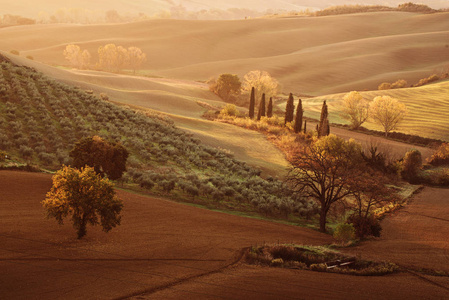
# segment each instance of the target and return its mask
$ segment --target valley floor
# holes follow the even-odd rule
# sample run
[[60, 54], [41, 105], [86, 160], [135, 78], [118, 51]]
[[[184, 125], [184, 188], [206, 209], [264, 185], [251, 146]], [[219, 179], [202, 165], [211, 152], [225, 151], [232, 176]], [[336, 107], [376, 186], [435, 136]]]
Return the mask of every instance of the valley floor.
[[[382, 299], [422, 298], [440, 299], [449, 297], [449, 278], [425, 276], [415, 272], [375, 277], [363, 277], [251, 266], [239, 263], [241, 250], [252, 245], [267, 243], [288, 243], [322, 245], [333, 243], [331, 237], [308, 229], [239, 217], [210, 211], [164, 200], [118, 191], [125, 204], [121, 226], [106, 234], [97, 228], [89, 227], [86, 239], [78, 240], [70, 223], [58, 227], [55, 220], [46, 220], [40, 203], [51, 186], [51, 177], [47, 174], [0, 171], [0, 283], [0, 296], [6, 299], [109, 299], [117, 298], [150, 299], [175, 299], [184, 298], [207, 299], [291, 299], [347, 298]], [[365, 257], [391, 261], [414, 268], [429, 267], [448, 271], [447, 263], [449, 242], [442, 225], [449, 211], [443, 202], [449, 190], [426, 189], [406, 209], [383, 220], [384, 236], [378, 240], [366, 242], [350, 250]], [[421, 249], [406, 256], [412, 244]]]

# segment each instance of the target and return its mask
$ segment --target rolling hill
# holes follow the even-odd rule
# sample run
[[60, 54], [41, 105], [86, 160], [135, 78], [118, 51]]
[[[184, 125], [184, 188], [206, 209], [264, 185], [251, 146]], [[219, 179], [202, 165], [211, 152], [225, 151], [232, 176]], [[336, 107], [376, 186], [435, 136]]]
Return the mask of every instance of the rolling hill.
[[[444, 81], [419, 87], [386, 90], [368, 91], [364, 91], [360, 92], [363, 97], [371, 102], [376, 96], [386, 95], [396, 98], [407, 106], [408, 114], [404, 120], [399, 126], [398, 131], [409, 134], [449, 141], [449, 135], [447, 123], [449, 116], [449, 81]], [[305, 114], [310, 117], [315, 118], [319, 118], [322, 103], [325, 99], [329, 108], [329, 118], [331, 123], [348, 124], [340, 115], [342, 99], [347, 93], [341, 93], [306, 99], [304, 100]], [[383, 131], [381, 127], [370, 120], [362, 125], [369, 129]]]
[[120, 24], [87, 25], [59, 24], [8, 27], [0, 30], [0, 49], [7, 52], [13, 49], [20, 51], [23, 56], [32, 55], [35, 60], [52, 65], [67, 65], [62, 53], [67, 44], [76, 44], [90, 52], [95, 62], [98, 47], [110, 43], [118, 45], [140, 47], [149, 57], [140, 74], [193, 81], [203, 81], [223, 73], [234, 73], [241, 76], [254, 69], [266, 70], [281, 82], [284, 92], [319, 95], [356, 90], [375, 89], [380, 82], [401, 79], [411, 82], [448, 68], [449, 60], [448, 41], [449, 13], [423, 14], [396, 12], [384, 12], [322, 17], [301, 17], [220, 21], [152, 20], [143, 22]]

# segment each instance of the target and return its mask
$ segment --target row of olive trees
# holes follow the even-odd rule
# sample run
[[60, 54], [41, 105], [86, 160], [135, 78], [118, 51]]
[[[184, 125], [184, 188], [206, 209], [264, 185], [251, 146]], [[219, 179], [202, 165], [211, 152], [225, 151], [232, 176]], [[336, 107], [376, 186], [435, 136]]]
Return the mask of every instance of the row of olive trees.
[[[99, 62], [96, 64], [97, 68], [108, 71], [117, 72], [123, 69], [128, 68], [132, 69], [134, 73], [137, 71], [146, 60], [146, 55], [139, 47], [132, 47], [126, 48], [122, 46], [117, 46], [111, 43], [104, 46], [99, 47], [98, 52]], [[63, 53], [65, 58], [69, 61], [72, 67], [80, 69], [88, 69], [91, 64], [91, 55], [87, 49], [82, 50], [78, 45], [69, 44], [71, 45], [67, 45]]]
[[344, 95], [343, 102], [342, 117], [346, 119], [350, 122], [353, 129], [357, 129], [370, 117], [377, 123], [383, 127], [386, 137], [389, 132], [397, 128], [398, 124], [403, 120], [407, 113], [407, 107], [396, 99], [389, 96], [377, 96], [370, 102], [363, 98], [363, 96], [358, 92], [354, 91]]

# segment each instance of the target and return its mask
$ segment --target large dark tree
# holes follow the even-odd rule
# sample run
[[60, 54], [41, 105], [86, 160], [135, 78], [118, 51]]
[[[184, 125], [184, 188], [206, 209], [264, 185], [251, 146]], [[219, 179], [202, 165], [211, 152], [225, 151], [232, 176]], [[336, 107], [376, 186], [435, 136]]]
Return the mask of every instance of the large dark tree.
[[353, 141], [346, 141], [333, 135], [329, 135], [301, 149], [297, 149], [290, 162], [292, 165], [287, 179], [295, 190], [304, 196], [315, 200], [320, 206], [320, 231], [325, 232], [326, 228], [327, 215], [332, 206], [336, 203], [343, 200], [352, 193], [351, 187], [355, 186], [355, 183], [360, 181], [363, 170], [363, 160], [361, 156], [361, 146]]
[[253, 119], [254, 118], [255, 102], [255, 91], [254, 87], [252, 87], [251, 92], [249, 108], [249, 118]]
[[273, 116], [273, 102], [272, 97], [270, 97], [269, 102], [267, 108], [267, 117], [270, 118]]
[[320, 120], [319, 122], [317, 132], [318, 130], [318, 136], [320, 137], [329, 135], [330, 131], [330, 128], [328, 118], [328, 107], [325, 100], [324, 99], [321, 113]]
[[296, 112], [294, 128], [295, 133], [299, 133], [301, 131], [302, 127], [303, 111], [302, 105], [302, 101], [300, 98], [297, 106], [296, 111]]
[[265, 115], [265, 94], [262, 94], [262, 98], [260, 104], [259, 102], [259, 107], [257, 119], [259, 121], [263, 115], [264, 117]]
[[74, 149], [69, 153], [73, 161], [73, 166], [76, 168], [81, 168], [87, 165], [93, 167], [96, 172], [102, 175], [107, 175], [109, 179], [115, 180], [120, 178], [126, 170], [126, 161], [129, 155], [128, 151], [119, 143], [110, 143], [97, 136], [85, 138], [76, 143]]
[[285, 116], [285, 120], [284, 124], [286, 124], [293, 121], [294, 113], [294, 101], [292, 93], [290, 93], [289, 96], [286, 106]]

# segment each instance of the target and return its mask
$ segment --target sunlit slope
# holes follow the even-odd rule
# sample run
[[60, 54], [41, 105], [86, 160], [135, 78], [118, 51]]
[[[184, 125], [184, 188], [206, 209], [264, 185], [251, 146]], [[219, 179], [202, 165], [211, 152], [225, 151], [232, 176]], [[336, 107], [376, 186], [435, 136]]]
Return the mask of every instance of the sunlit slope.
[[215, 95], [208, 90], [206, 84], [181, 80], [175, 80], [152, 78], [145, 78], [92, 71], [77, 71], [60, 69], [15, 56], [7, 55], [15, 64], [23, 64], [35, 68], [39, 71], [58, 80], [93, 91], [98, 94], [103, 93], [107, 94], [110, 100], [119, 103], [153, 109], [168, 114], [174, 119], [177, 126], [194, 134], [207, 145], [220, 148], [233, 154], [238, 159], [246, 162], [262, 170], [267, 174], [274, 176], [284, 176], [288, 164], [283, 154], [265, 138], [262, 134], [233, 126], [228, 124], [218, 123], [201, 119], [201, 115], [205, 112], [205, 108], [199, 105], [198, 101], [218, 106], [225, 105]]
[[[387, 95], [396, 98], [407, 106], [408, 112], [407, 116], [401, 124], [398, 131], [421, 136], [449, 141], [449, 80], [420, 87], [377, 91], [371, 91], [361, 92], [362, 96], [369, 101], [373, 100], [377, 96]], [[340, 123], [346, 123], [340, 116], [342, 99], [346, 93], [342, 93], [307, 99], [303, 103], [306, 115], [318, 119], [323, 100], [327, 101], [329, 108], [329, 116], [331, 122]], [[383, 130], [380, 126], [370, 121], [362, 125], [370, 129]]]
[[74, 43], [89, 51], [96, 62], [98, 46], [113, 43], [127, 47], [134, 46], [141, 47], [148, 57], [143, 73], [171, 78], [203, 81], [222, 73], [235, 73], [241, 76], [254, 69], [267, 70], [280, 81], [285, 91], [318, 95], [345, 91], [353, 89], [374, 89], [382, 81], [393, 81], [402, 78], [412, 82], [446, 68], [449, 63], [449, 40], [449, 13], [442, 13], [426, 15], [395, 12], [385, 12], [323, 17], [307, 17], [218, 21], [155, 20], [136, 23], [105, 25], [40, 25], [4, 28], [0, 30], [0, 50], [18, 49], [22, 56], [31, 55], [37, 60], [46, 63], [60, 65], [67, 64], [62, 53], [67, 44]]

